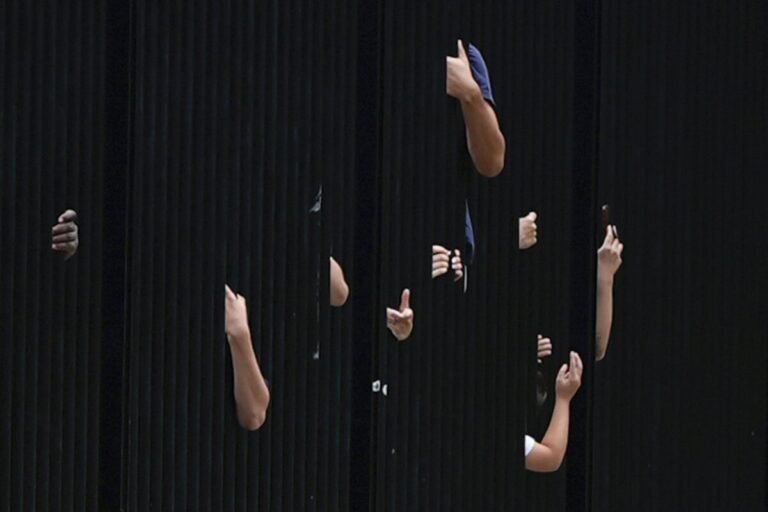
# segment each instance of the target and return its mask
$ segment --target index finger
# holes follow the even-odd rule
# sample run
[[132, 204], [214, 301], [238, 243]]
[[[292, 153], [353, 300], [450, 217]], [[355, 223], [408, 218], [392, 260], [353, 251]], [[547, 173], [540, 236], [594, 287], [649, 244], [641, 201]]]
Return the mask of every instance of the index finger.
[[432, 249], [433, 253], [438, 252], [450, 253], [450, 251], [444, 247], [440, 245], [432, 245]]

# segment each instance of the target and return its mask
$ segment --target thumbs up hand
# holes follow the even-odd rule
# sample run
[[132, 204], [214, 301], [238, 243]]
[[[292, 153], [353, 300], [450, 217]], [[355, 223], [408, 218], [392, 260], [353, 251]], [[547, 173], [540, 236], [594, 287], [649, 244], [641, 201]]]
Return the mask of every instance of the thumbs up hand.
[[461, 101], [469, 101], [482, 93], [472, 74], [468, 57], [464, 49], [462, 41], [458, 39], [457, 43], [458, 49], [458, 57], [446, 56], [446, 90], [447, 94]]
[[399, 309], [387, 308], [387, 327], [398, 340], [403, 341], [409, 337], [413, 329], [413, 325], [414, 313], [409, 304], [410, 300], [410, 292], [407, 288], [402, 291], [401, 301]]

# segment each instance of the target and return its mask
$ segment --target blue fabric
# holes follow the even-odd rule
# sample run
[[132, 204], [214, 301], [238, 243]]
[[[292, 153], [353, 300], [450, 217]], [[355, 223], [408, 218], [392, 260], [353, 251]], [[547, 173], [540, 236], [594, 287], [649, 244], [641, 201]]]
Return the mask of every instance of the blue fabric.
[[473, 77], [480, 88], [484, 98], [493, 106], [495, 106], [490, 79], [487, 67], [481, 52], [473, 45], [469, 43], [468, 50], [468, 57]]
[[464, 257], [462, 258], [466, 265], [470, 265], [474, 259], [474, 252], [475, 244], [474, 231], [469, 210], [468, 201], [465, 201], [465, 242]]

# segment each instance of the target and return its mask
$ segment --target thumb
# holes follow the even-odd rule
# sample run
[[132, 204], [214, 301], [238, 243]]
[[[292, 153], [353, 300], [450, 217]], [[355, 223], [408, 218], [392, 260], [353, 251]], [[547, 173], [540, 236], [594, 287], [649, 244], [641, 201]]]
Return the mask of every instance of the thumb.
[[563, 364], [560, 369], [558, 373], [557, 378], [559, 380], [564, 378], [568, 368], [568, 366], [567, 364]]
[[225, 294], [226, 298], [231, 299], [236, 299], [236, 297], [234, 293], [231, 289], [226, 283], [225, 286]]
[[457, 39], [458, 53], [458, 58], [465, 62], [468, 62], [468, 58], [461, 39]]
[[410, 301], [410, 290], [406, 288], [402, 292], [401, 298], [400, 309], [401, 312], [410, 307], [409, 303]]
[[66, 209], [59, 217], [57, 222], [62, 223], [76, 220], [77, 219], [77, 215], [75, 211], [71, 209]]

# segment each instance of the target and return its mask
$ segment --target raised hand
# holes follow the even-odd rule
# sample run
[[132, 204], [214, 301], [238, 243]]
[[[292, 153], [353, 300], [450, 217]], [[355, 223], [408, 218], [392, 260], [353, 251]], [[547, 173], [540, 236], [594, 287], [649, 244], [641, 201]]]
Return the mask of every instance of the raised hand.
[[579, 356], [576, 352], [570, 351], [570, 365], [563, 364], [558, 373], [556, 380], [556, 394], [558, 398], [564, 399], [570, 401], [578, 390], [581, 384], [581, 379], [583, 371], [583, 364]]
[[598, 280], [612, 281], [615, 274], [618, 270], [622, 263], [622, 254], [624, 246], [619, 239], [616, 226], [610, 225], [606, 227], [606, 234], [602, 245], [598, 250]]
[[58, 217], [57, 222], [52, 229], [52, 250], [63, 253], [65, 261], [73, 256], [77, 251], [79, 244], [78, 227], [76, 223], [77, 218], [77, 214], [74, 210], [68, 209]]
[[453, 256], [451, 256], [451, 251], [440, 245], [432, 245], [432, 279], [437, 278], [447, 273], [451, 269], [454, 273], [454, 282], [463, 278], [463, 265], [459, 249], [455, 249]]
[[225, 285], [225, 331], [229, 340], [238, 342], [246, 340], [250, 343], [250, 333], [248, 319], [246, 300], [243, 296], [234, 293], [228, 285]]
[[461, 101], [468, 101], [477, 95], [481, 93], [480, 89], [472, 74], [469, 60], [461, 40], [457, 40], [458, 52], [457, 57], [446, 56], [446, 90], [447, 94]]
[[528, 249], [537, 243], [537, 226], [536, 224], [537, 216], [536, 212], [531, 211], [527, 216], [519, 218], [519, 249], [522, 250]]
[[540, 333], [537, 337], [537, 359], [538, 363], [542, 363], [542, 359], [551, 355], [552, 353], [552, 343], [550, 338], [545, 338]]
[[409, 304], [410, 300], [410, 292], [407, 288], [402, 291], [400, 309], [387, 308], [386, 312], [387, 316], [387, 327], [398, 340], [403, 341], [409, 337], [413, 329], [414, 313]]

